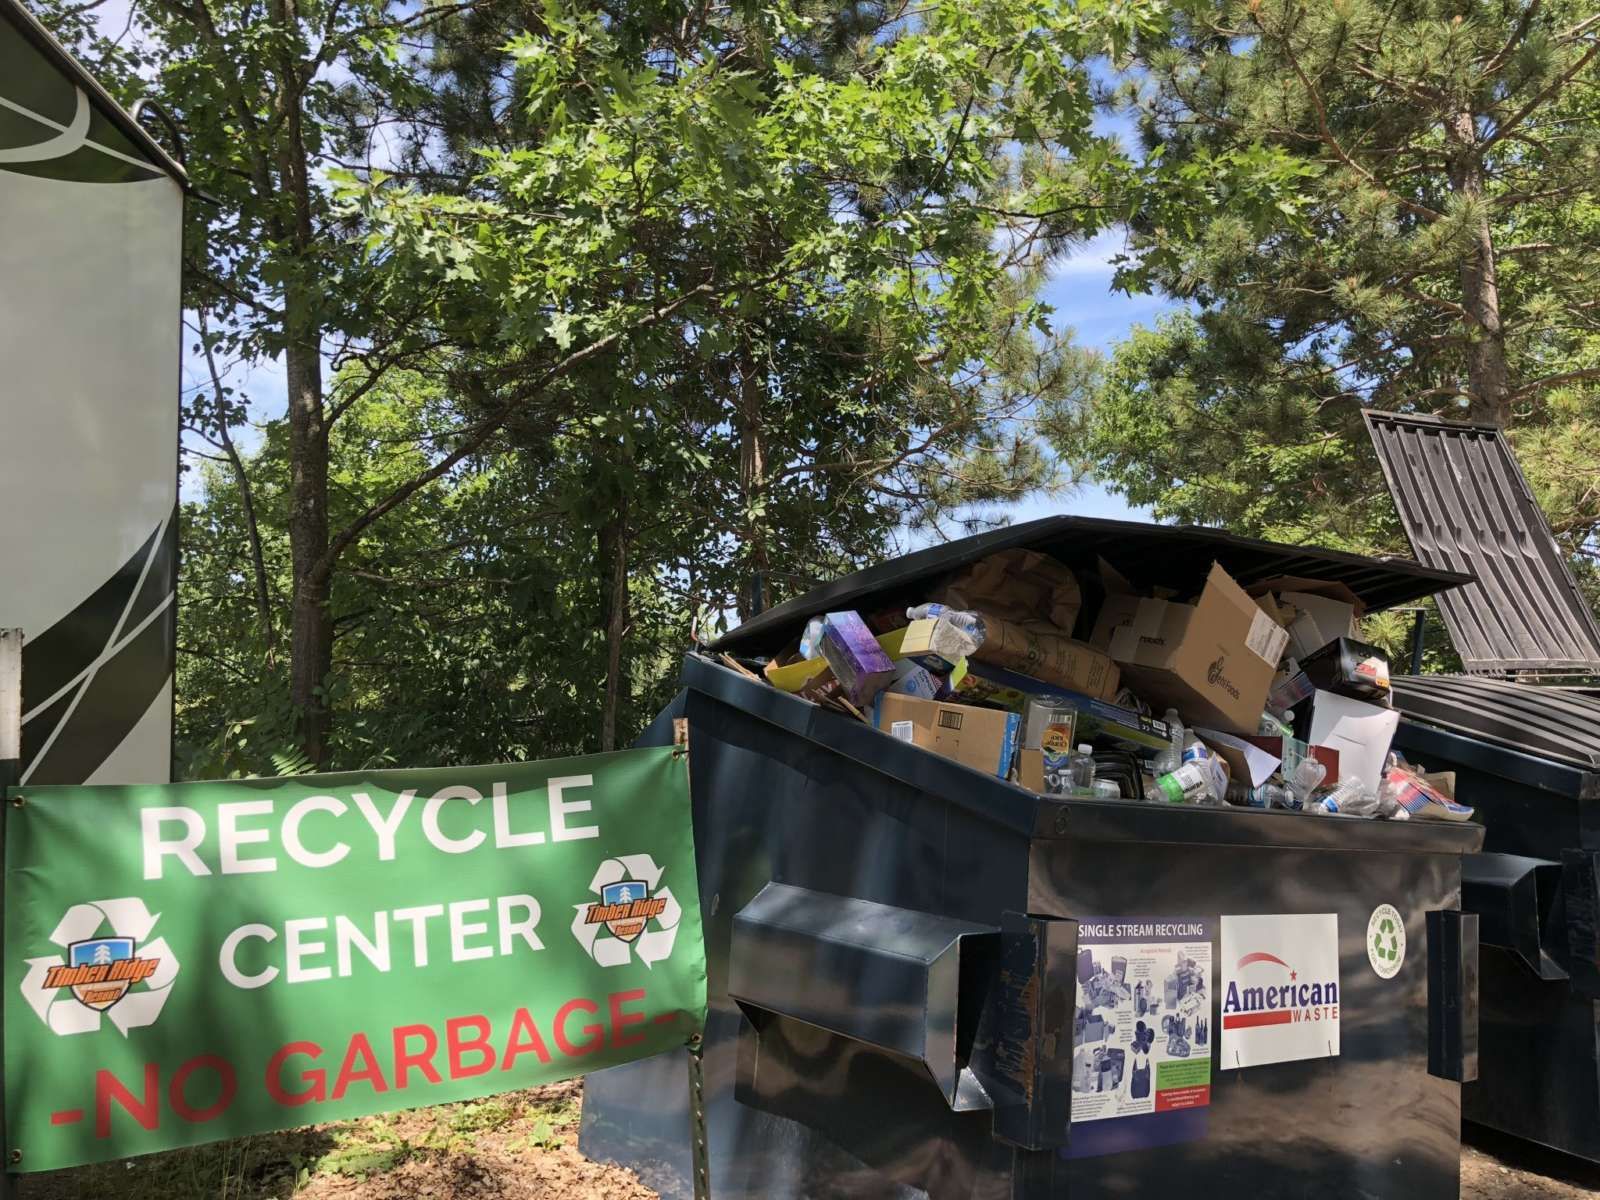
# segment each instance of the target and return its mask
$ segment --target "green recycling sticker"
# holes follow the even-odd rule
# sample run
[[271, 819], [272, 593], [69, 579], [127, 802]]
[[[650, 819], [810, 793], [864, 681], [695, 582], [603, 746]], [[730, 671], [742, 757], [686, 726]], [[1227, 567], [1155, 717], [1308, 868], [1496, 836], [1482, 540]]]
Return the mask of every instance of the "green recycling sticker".
[[1384, 903], [1375, 908], [1369, 920], [1366, 945], [1369, 961], [1376, 974], [1384, 980], [1392, 979], [1400, 970], [1405, 958], [1406, 942], [1404, 922], [1396, 908], [1392, 904]]

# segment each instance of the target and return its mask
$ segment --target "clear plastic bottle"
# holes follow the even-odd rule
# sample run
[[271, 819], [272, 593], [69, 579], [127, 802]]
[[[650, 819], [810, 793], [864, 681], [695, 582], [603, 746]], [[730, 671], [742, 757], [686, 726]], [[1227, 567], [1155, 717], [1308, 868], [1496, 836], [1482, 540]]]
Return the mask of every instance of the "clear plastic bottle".
[[1196, 763], [1183, 763], [1176, 770], [1159, 776], [1156, 781], [1160, 794], [1157, 798], [1178, 804], [1205, 804], [1209, 788], [1209, 784], [1204, 770]]
[[1217, 755], [1196, 736], [1191, 733], [1182, 753], [1183, 766], [1194, 765], [1200, 769], [1204, 782], [1203, 794], [1197, 803], [1213, 806], [1224, 805], [1228, 784], [1228, 770], [1222, 759]]
[[1316, 758], [1308, 754], [1300, 759], [1292, 773], [1286, 777], [1286, 782], [1296, 801], [1292, 808], [1302, 808], [1310, 802], [1313, 793], [1323, 782], [1326, 776], [1326, 767]]
[[1072, 757], [1070, 766], [1072, 787], [1075, 792], [1090, 792], [1094, 791], [1095, 769], [1092, 746], [1088, 744], [1080, 744]]
[[1263, 808], [1297, 809], [1301, 806], [1289, 788], [1281, 784], [1270, 781], [1258, 787], [1251, 787], [1242, 782], [1229, 784], [1227, 798], [1230, 805]]
[[1175, 772], [1182, 762], [1185, 743], [1185, 734], [1179, 714], [1175, 708], [1169, 708], [1163, 719], [1168, 728], [1170, 740], [1169, 745], [1158, 752], [1153, 762], [1154, 773], [1159, 777]]
[[[1352, 815], [1371, 815], [1361, 812], [1366, 806], [1361, 783], [1353, 778], [1340, 781], [1330, 792], [1306, 804], [1305, 811], [1323, 815], [1341, 814]], [[1375, 811], [1375, 801], [1372, 806]]]
[[821, 642], [824, 617], [818, 616], [810, 619], [802, 636], [799, 649], [802, 657], [807, 660], [815, 660], [821, 657]]

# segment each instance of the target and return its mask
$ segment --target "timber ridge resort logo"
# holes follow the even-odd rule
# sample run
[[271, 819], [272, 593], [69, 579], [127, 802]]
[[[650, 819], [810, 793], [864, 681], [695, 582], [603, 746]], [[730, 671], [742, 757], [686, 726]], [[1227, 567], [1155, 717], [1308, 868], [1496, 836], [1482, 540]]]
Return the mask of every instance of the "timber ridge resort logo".
[[590, 925], [603, 924], [615, 936], [625, 942], [633, 943], [644, 930], [648, 920], [659, 917], [665, 909], [666, 901], [659, 897], [650, 897], [648, 886], [641, 881], [629, 880], [603, 885], [601, 901], [589, 903], [584, 919], [585, 923]]
[[[1238, 959], [1236, 971], [1248, 984], [1242, 987], [1237, 980], [1229, 980], [1222, 1006], [1224, 1030], [1338, 1019], [1339, 1000], [1337, 981], [1306, 980], [1288, 963], [1272, 953], [1251, 952]], [[1246, 978], [1246, 969], [1255, 967]]]
[[27, 1004], [53, 1032], [63, 1036], [98, 1031], [104, 1017], [126, 1037], [130, 1029], [152, 1024], [160, 1014], [178, 972], [178, 962], [163, 938], [149, 939], [159, 914], [152, 915], [139, 898], [121, 898], [71, 906], [49, 938], [65, 955], [30, 957], [21, 989]]
[[664, 870], [647, 854], [621, 856], [603, 861], [590, 884], [591, 898], [574, 906], [573, 934], [587, 954], [601, 967], [620, 966], [636, 959], [648, 969], [671, 954], [682, 912], [670, 888], [660, 885]]

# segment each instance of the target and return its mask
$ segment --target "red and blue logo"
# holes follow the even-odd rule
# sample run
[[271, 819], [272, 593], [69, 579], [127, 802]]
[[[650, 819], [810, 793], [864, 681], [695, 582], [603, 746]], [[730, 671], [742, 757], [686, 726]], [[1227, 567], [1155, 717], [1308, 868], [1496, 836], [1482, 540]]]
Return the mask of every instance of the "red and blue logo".
[[1228, 982], [1222, 1005], [1224, 1030], [1324, 1020], [1338, 1020], [1338, 981], [1304, 980], [1290, 964], [1276, 955], [1265, 952], [1251, 952], [1238, 959], [1236, 971], [1244, 980], [1246, 970], [1251, 969], [1245, 985], [1233, 980]]

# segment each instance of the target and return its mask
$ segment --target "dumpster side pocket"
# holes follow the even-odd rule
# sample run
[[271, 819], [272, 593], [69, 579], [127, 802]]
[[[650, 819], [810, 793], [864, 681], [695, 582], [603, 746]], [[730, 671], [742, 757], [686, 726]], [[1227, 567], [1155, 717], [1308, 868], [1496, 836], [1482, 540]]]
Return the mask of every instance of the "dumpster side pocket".
[[1426, 913], [1428, 953], [1429, 1074], [1458, 1082], [1471, 1082], [1478, 1077], [1478, 915], [1454, 910], [1437, 910]]
[[992, 963], [999, 932], [992, 926], [771, 882], [734, 917], [728, 992], [739, 1004], [759, 1040], [772, 1013], [918, 1063], [953, 1111], [988, 1108], [990, 1103], [966, 1063], [977, 1031], [976, 1014], [983, 1002], [984, 962]]
[[1562, 854], [1562, 895], [1565, 905], [1568, 964], [1573, 988], [1577, 993], [1590, 999], [1600, 999], [1600, 854], [1582, 849], [1563, 849]]
[[994, 1103], [994, 1137], [1029, 1151], [1067, 1145], [1071, 1115], [1072, 1022], [1074, 1014], [1078, 924], [1075, 920], [1007, 913], [1002, 915], [1000, 987], [989, 1008], [972, 1064]]

